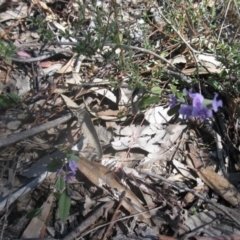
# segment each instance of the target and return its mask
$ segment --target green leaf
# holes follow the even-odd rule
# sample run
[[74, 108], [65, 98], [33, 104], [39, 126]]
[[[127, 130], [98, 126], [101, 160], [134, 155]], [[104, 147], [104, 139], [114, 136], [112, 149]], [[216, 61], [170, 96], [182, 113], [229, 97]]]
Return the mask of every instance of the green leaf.
[[148, 106], [152, 104], [157, 103], [159, 102], [159, 98], [158, 96], [154, 96], [144, 95], [140, 102], [139, 103], [139, 107], [140, 109], [144, 109], [148, 107]]
[[65, 182], [63, 177], [59, 176], [61, 177], [58, 177], [58, 178], [55, 185], [57, 191], [62, 192], [60, 191], [64, 190], [65, 186]]
[[68, 151], [66, 154], [66, 156], [69, 160], [72, 159], [76, 161], [77, 163], [80, 159], [79, 156], [78, 156], [72, 151]]
[[60, 169], [61, 169], [63, 165], [63, 161], [60, 159], [56, 159], [58, 158], [54, 159], [47, 165], [47, 170], [50, 172], [56, 172]]
[[177, 114], [180, 108], [180, 104], [179, 104], [177, 105], [172, 108], [168, 110], [167, 114], [170, 116], [172, 116], [176, 114], [176, 112]]
[[208, 79], [207, 83], [211, 86], [215, 88], [215, 89], [220, 91], [221, 89], [222, 91], [222, 88], [220, 84], [218, 83], [219, 82], [213, 79]]
[[33, 210], [26, 215], [26, 219], [31, 219], [35, 217], [39, 216], [42, 210], [39, 208], [37, 208]]
[[53, 194], [56, 199], [59, 200], [62, 194], [58, 192], [56, 192]]
[[161, 87], [156, 86], [152, 87], [151, 92], [155, 94], [159, 94], [159, 96], [162, 92], [162, 89], [160, 88]]
[[0, 108], [6, 109], [16, 106], [17, 104], [15, 100], [10, 98], [7, 94], [7, 96], [3, 95], [0, 94]]
[[17, 94], [14, 93], [10, 93], [8, 94], [9, 98], [10, 98], [17, 102], [21, 99], [20, 98]]
[[172, 84], [169, 85], [174, 96], [175, 95], [176, 97], [177, 90], [176, 86]]
[[69, 214], [71, 203], [71, 199], [69, 195], [67, 194], [66, 189], [61, 195], [60, 199], [59, 200], [59, 215], [62, 222], [63, 223], [65, 222]]

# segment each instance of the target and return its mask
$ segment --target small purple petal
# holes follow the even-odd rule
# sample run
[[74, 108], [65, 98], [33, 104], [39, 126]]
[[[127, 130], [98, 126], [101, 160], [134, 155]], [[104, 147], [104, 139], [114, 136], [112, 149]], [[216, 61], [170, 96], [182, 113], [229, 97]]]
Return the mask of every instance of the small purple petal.
[[204, 98], [201, 94], [197, 93], [196, 93], [193, 99], [193, 103], [192, 101], [193, 107], [201, 107], [203, 102]]
[[192, 115], [193, 107], [189, 105], [184, 104], [182, 105], [181, 106], [179, 110], [179, 113], [184, 116], [186, 116], [186, 119], [189, 119]]
[[197, 93], [193, 93], [193, 89], [192, 88], [188, 91], [185, 89], [184, 88], [183, 93], [187, 94], [192, 98], [194, 98], [196, 94]]
[[76, 171], [78, 167], [78, 164], [74, 161], [76, 160], [70, 159], [69, 162], [69, 167], [71, 170], [71, 171], [76, 173]]
[[75, 173], [71, 172], [68, 172], [65, 177], [65, 181], [69, 180], [72, 181], [75, 179]]
[[218, 107], [222, 107], [223, 105], [223, 104], [222, 100], [217, 100], [218, 93], [217, 95], [216, 93], [212, 102], [212, 106], [215, 113], [216, 112], [218, 111]]
[[169, 94], [170, 102], [170, 108], [173, 108], [178, 102], [177, 103], [177, 99], [173, 94]]
[[204, 118], [208, 118], [212, 117], [212, 111], [209, 109], [205, 107], [194, 107], [192, 112], [192, 116], [200, 118], [202, 120], [206, 119]]

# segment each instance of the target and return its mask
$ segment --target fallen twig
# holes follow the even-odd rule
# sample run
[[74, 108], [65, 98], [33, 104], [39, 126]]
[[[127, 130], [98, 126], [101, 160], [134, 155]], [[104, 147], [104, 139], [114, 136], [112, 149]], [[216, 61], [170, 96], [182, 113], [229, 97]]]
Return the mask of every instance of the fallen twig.
[[25, 131], [14, 134], [2, 139], [0, 139], [0, 147], [3, 147], [14, 143], [24, 139], [30, 137], [47, 130], [57, 126], [69, 120], [73, 117], [73, 114], [71, 113], [67, 113], [66, 115], [51, 121], [46, 123], [32, 128]]

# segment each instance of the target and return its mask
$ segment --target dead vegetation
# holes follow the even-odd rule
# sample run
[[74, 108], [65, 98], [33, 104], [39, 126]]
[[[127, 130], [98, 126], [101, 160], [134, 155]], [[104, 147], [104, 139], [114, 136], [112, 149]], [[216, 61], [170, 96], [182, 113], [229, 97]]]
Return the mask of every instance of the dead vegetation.
[[[113, 0], [79, 1], [49, 0], [17, 1], [0, 1], [0, 143], [0, 239], [99, 239], [128, 240], [209, 239], [240, 239], [239, 190], [240, 175], [239, 166], [239, 44], [239, 3], [235, 0], [223, 1], [219, 0], [143, 1]], [[201, 108], [194, 106], [200, 102]]]

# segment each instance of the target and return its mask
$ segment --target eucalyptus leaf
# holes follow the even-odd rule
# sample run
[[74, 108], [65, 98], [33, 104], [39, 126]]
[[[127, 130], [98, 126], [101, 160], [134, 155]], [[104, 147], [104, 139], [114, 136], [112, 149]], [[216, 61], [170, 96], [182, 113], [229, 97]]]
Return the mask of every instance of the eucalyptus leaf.
[[69, 195], [67, 194], [66, 190], [61, 194], [58, 204], [59, 202], [58, 206], [59, 210], [59, 216], [63, 224], [64, 222], [65, 224], [65, 222], [68, 217], [70, 209], [71, 203], [71, 199]]

